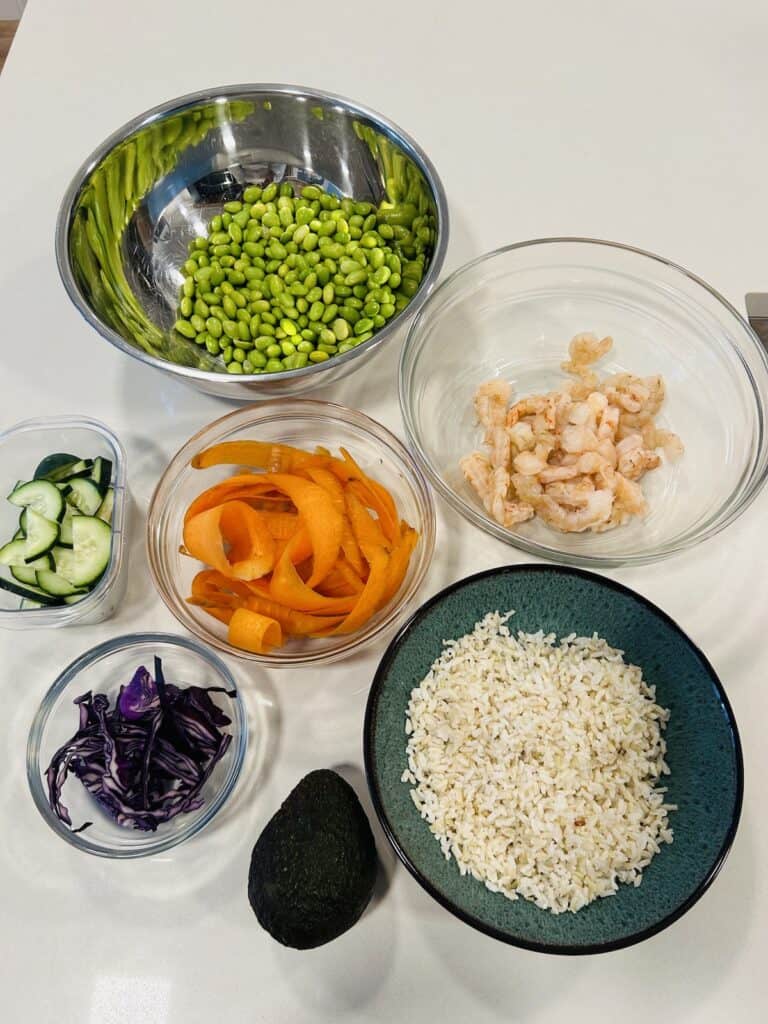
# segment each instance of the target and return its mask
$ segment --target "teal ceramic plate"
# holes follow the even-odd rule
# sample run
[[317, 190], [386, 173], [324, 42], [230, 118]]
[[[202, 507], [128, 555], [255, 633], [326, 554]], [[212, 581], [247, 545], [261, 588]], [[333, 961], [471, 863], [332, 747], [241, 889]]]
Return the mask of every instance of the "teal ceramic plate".
[[[666, 614], [635, 592], [611, 581], [583, 571], [544, 565], [519, 565], [483, 572], [448, 587], [418, 610], [389, 646], [374, 679], [367, 706], [364, 741], [367, 777], [376, 811], [398, 856], [418, 881], [441, 904], [465, 922], [494, 937], [520, 947], [551, 953], [586, 954], [619, 949], [650, 937], [678, 919], [700, 898], [719, 872], [736, 833], [743, 795], [743, 762], [735, 719], [722, 686], [705, 656]], [[442, 640], [466, 635], [487, 612], [515, 610], [514, 629], [585, 635], [596, 632], [625, 653], [625, 660], [640, 665], [647, 680], [656, 685], [656, 701], [672, 711], [665, 734], [669, 769], [667, 801], [680, 807], [669, 815], [675, 842], [664, 846], [645, 871], [640, 887], [621, 885], [616, 895], [598, 900], [575, 913], [552, 914], [521, 898], [513, 902], [468, 876], [461, 877], [453, 859], [447, 861], [412, 802], [408, 785], [400, 781], [406, 762], [405, 714], [410, 694], [442, 650]]]

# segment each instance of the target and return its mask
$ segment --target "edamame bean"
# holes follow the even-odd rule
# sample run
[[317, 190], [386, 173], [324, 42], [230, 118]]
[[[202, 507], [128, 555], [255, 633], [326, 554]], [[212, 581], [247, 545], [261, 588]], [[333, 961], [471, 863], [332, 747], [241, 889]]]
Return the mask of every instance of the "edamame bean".
[[420, 286], [435, 236], [435, 220], [426, 203], [423, 191], [407, 172], [406, 163], [395, 158], [387, 170], [388, 201], [377, 210], [369, 203], [337, 198], [315, 185], [305, 186], [297, 197], [288, 182], [246, 186], [240, 199], [230, 199], [210, 221], [208, 234], [191, 240], [180, 292], [176, 331], [238, 369], [230, 372], [275, 372], [323, 361], [368, 339], [406, 306]]
[[180, 334], [190, 340], [194, 339], [197, 333], [198, 333], [188, 320], [178, 319], [174, 325], [174, 329]]

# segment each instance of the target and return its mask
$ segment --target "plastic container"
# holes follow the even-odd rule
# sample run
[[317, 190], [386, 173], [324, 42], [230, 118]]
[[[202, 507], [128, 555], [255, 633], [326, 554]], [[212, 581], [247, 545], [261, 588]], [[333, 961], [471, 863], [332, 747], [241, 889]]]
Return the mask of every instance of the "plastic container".
[[[111, 460], [113, 467], [112, 485], [115, 495], [112, 519], [112, 550], [109, 564], [97, 586], [80, 601], [74, 604], [39, 608], [22, 608], [22, 598], [0, 589], [0, 628], [35, 629], [99, 623], [113, 615], [125, 592], [126, 578], [122, 572], [126, 510], [126, 459], [124, 451], [116, 436], [103, 423], [87, 418], [62, 416], [36, 419], [24, 421], [0, 433], [0, 494], [7, 495], [17, 480], [30, 480], [40, 460], [54, 452], [68, 452], [83, 458], [103, 457]], [[4, 542], [10, 539], [18, 528], [19, 509], [3, 499], [0, 503], [0, 538]], [[3, 576], [9, 578], [8, 569], [2, 569]]]
[[54, 753], [77, 732], [79, 711], [72, 701], [89, 690], [107, 695], [113, 708], [122, 684], [127, 684], [140, 664], [153, 673], [153, 656], [161, 656], [166, 683], [182, 686], [222, 687], [229, 692], [236, 689], [234, 677], [219, 657], [194, 640], [163, 633], [138, 633], [117, 637], [85, 652], [62, 672], [43, 699], [32, 723], [27, 746], [27, 776], [33, 799], [45, 822], [65, 841], [88, 854], [121, 859], [141, 857], [170, 849], [200, 832], [217, 814], [234, 788], [243, 763], [248, 740], [247, 718], [239, 690], [233, 699], [221, 692], [210, 696], [232, 721], [224, 730], [232, 735], [231, 743], [202, 788], [203, 805], [196, 810], [179, 814], [167, 822], [160, 823], [155, 833], [119, 826], [94, 800], [76, 777], [70, 774], [62, 789], [62, 803], [67, 807], [75, 829], [90, 820], [93, 825], [81, 832], [74, 832], [55, 815], [49, 806], [45, 774]]

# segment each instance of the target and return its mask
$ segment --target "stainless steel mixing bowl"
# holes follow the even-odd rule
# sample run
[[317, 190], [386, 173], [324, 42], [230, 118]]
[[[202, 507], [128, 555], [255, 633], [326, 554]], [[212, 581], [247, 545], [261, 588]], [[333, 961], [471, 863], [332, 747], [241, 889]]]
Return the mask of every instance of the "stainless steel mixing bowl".
[[[331, 382], [360, 367], [367, 356], [388, 339], [422, 306], [440, 273], [448, 240], [448, 211], [443, 187], [430, 160], [411, 138], [387, 119], [349, 100], [320, 91], [291, 86], [266, 84], [234, 86], [198, 93], [170, 101], [135, 118], [106, 140], [79, 169], [63, 200], [56, 229], [56, 254], [62, 281], [75, 306], [95, 329], [116, 348], [206, 392], [237, 401], [299, 394]], [[299, 370], [257, 375], [232, 375], [224, 372], [224, 364], [173, 331], [188, 244], [196, 235], [205, 234], [208, 222], [229, 199], [238, 198], [245, 184], [272, 181], [319, 185], [336, 195], [374, 202], [413, 203], [434, 225], [434, 244], [422, 284], [408, 305], [368, 341], [343, 354]]]

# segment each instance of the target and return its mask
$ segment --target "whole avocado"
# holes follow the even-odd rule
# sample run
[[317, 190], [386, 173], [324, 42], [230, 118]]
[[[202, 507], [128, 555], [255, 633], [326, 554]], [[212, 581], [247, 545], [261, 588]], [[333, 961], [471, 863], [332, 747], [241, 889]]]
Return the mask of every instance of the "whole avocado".
[[259, 923], [280, 943], [296, 949], [314, 948], [332, 940], [347, 930], [359, 919], [371, 899], [377, 871], [376, 847], [368, 820], [354, 791], [348, 783], [334, 771], [322, 769], [311, 772], [301, 780], [263, 830], [253, 850], [249, 874], [248, 897]]

